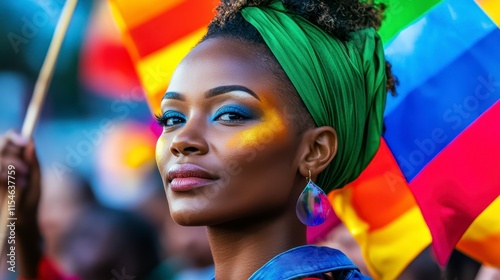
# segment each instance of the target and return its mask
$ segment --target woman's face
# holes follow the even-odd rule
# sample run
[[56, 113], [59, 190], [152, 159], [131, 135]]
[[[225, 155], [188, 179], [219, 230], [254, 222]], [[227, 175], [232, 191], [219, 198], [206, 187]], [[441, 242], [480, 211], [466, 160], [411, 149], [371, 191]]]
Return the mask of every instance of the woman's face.
[[175, 71], [161, 105], [162, 115], [160, 122], [165, 127], [157, 143], [156, 154], [157, 163], [164, 182], [171, 214], [175, 221], [184, 225], [215, 225], [247, 218], [268, 217], [294, 207], [298, 196], [297, 188], [304, 188], [305, 180], [298, 172], [299, 153], [301, 140], [294, 121], [295, 115], [291, 108], [287, 108], [279, 91], [281, 87], [252, 46], [233, 39], [219, 38], [205, 41], [192, 50]]

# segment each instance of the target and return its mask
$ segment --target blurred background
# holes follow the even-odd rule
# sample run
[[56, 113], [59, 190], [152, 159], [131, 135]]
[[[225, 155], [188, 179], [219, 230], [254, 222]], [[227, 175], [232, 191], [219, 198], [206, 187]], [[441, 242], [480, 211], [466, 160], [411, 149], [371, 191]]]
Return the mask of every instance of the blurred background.
[[[57, 176], [78, 174], [89, 180], [99, 201], [107, 205], [118, 207], [128, 207], [140, 203], [148, 194], [138, 182], [141, 168], [147, 169], [154, 166], [154, 146], [159, 129], [153, 121], [129, 55], [122, 42], [120, 33], [111, 15], [110, 8], [106, 1], [81, 0], [78, 5], [64, 41], [42, 114], [34, 135], [44, 172], [53, 173]], [[0, 42], [0, 85], [2, 89], [0, 100], [2, 105], [0, 129], [2, 133], [10, 129], [20, 130], [31, 94], [50, 42], [64, 1], [41, 1], [2, 1], [0, 31], [2, 35]], [[115, 179], [121, 179], [120, 183], [112, 184]]]
[[[192, 279], [209, 278], [212, 272], [212, 261], [204, 228], [183, 228], [171, 221], [161, 179], [157, 171], [154, 156], [156, 140], [162, 129], [157, 125], [148, 106], [131, 58], [125, 47], [107, 1], [80, 0], [78, 4], [60, 52], [53, 79], [34, 136], [43, 176], [42, 195], [38, 220], [44, 241], [44, 253], [51, 267], [62, 274], [50, 276], [46, 279], [71, 279], [77, 274], [82, 279], [124, 279], [126, 275], [141, 278], [145, 269], [157, 273], [152, 279]], [[0, 1], [0, 96], [0, 134], [12, 129], [20, 131], [33, 88], [44, 59], [65, 0], [44, 0], [14, 1]], [[8, 273], [2, 265], [0, 279], [14, 279], [16, 274]], [[163, 267], [158, 263], [168, 259], [168, 264]], [[125, 260], [123, 255], [136, 255]]]

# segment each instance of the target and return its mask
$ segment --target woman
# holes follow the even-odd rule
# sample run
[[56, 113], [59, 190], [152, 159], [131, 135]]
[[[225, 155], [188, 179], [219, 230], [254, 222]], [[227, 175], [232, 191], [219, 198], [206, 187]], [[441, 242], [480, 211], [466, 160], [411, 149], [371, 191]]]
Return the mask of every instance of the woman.
[[387, 89], [394, 90], [394, 80], [385, 61], [381, 41], [374, 29], [380, 25], [381, 15], [378, 7], [354, 1], [285, 0], [281, 1], [252, 0], [246, 1], [222, 1], [204, 39], [187, 55], [174, 72], [168, 89], [162, 100], [162, 114], [156, 117], [164, 129], [158, 141], [156, 154], [158, 166], [163, 179], [172, 217], [180, 225], [206, 225], [215, 265], [215, 279], [303, 279], [309, 277], [316, 279], [364, 279], [355, 266], [339, 251], [323, 247], [306, 246], [306, 227], [302, 222], [317, 225], [328, 211], [322, 194], [314, 188], [313, 181], [326, 192], [343, 186], [356, 178], [376, 152], [382, 131], [382, 119]]

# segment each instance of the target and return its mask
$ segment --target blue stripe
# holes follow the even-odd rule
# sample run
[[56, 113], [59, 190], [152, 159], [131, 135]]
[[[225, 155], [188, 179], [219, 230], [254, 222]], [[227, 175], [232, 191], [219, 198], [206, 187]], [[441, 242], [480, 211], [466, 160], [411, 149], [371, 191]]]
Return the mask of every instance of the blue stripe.
[[[437, 74], [416, 89], [410, 92], [404, 100], [384, 119], [387, 129], [384, 137], [400, 166], [409, 183], [429, 161], [496, 101], [500, 99], [500, 52], [498, 48], [500, 44], [500, 30], [496, 29], [488, 35]], [[491, 129], [500, 129], [500, 119], [499, 127]]]
[[386, 56], [393, 65], [393, 70], [401, 81], [396, 98], [389, 96], [387, 102], [386, 115], [391, 113], [406, 97], [414, 89], [438, 73], [445, 67], [460, 56], [468, 49], [494, 30], [499, 29], [483, 11], [479, 6], [472, 1], [466, 1], [446, 0], [435, 7], [422, 18], [401, 32], [386, 48]]

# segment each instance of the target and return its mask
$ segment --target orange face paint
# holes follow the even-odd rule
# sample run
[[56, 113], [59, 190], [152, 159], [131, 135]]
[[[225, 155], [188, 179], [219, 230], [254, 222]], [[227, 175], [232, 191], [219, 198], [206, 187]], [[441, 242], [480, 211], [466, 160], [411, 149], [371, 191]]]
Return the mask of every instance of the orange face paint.
[[277, 109], [270, 106], [268, 102], [263, 101], [264, 106], [263, 111], [264, 111], [263, 122], [253, 127], [239, 133], [229, 139], [226, 145], [229, 148], [258, 148], [258, 146], [283, 138], [285, 134], [285, 123]]

